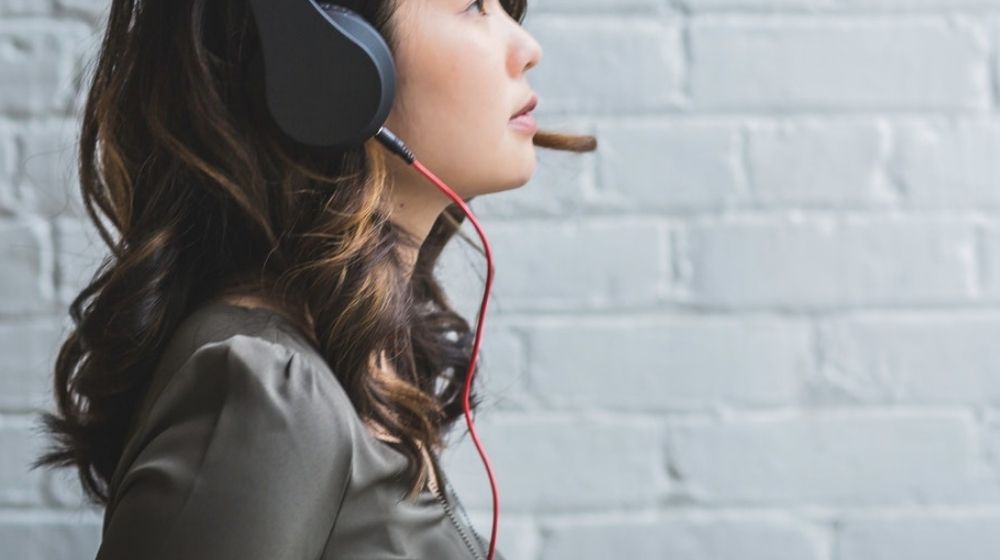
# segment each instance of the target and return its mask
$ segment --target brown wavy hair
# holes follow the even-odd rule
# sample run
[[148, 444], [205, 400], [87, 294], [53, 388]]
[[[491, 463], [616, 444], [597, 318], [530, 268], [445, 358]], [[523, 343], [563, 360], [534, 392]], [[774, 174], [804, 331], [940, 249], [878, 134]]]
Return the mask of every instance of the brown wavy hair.
[[[264, 102], [256, 28], [246, 0], [175, 0], [168, 2], [113, 0], [91, 79], [80, 131], [78, 170], [84, 206], [110, 252], [68, 308], [74, 325], [57, 353], [53, 387], [57, 411], [40, 413], [42, 429], [54, 441], [31, 466], [76, 467], [87, 500], [106, 506], [111, 495], [110, 481], [124, 447], [129, 428], [163, 348], [180, 321], [201, 304], [223, 295], [250, 294], [261, 296], [293, 321], [328, 363], [363, 419], [378, 424], [399, 440], [394, 444], [408, 459], [409, 498], [415, 497], [426, 484], [429, 466], [422, 451], [442, 449], [442, 437], [463, 414], [462, 397], [472, 351], [471, 325], [453, 309], [433, 273], [435, 262], [466, 217], [454, 203], [443, 211], [422, 244], [388, 220], [390, 185], [384, 158], [392, 156], [372, 138], [360, 147], [344, 150], [309, 147], [289, 139], [273, 124]], [[394, 45], [390, 17], [398, 0], [336, 2], [358, 12]], [[580, 152], [595, 150], [595, 137], [540, 131], [533, 137], [535, 146]], [[407, 279], [398, 249], [404, 245], [420, 250], [413, 271]], [[500, 0], [510, 15], [523, 24], [526, 0]], [[377, 365], [384, 356], [395, 373], [387, 376]], [[481, 400], [472, 392], [469, 405], [475, 409]]]

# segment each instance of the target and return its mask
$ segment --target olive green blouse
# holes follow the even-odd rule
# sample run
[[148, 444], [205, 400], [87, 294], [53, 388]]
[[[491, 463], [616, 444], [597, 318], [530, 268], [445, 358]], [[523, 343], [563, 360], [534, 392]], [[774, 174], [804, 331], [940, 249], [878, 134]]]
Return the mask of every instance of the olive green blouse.
[[[404, 455], [369, 431], [324, 359], [283, 316], [263, 308], [245, 308], [214, 299], [188, 315], [173, 334], [156, 368], [112, 479], [97, 560], [227, 560], [451, 560], [485, 558], [489, 542], [474, 531], [451, 486], [443, 481], [447, 502], [426, 487], [415, 504], [402, 500], [407, 485], [400, 475], [407, 464]], [[497, 549], [494, 560], [505, 560]]]

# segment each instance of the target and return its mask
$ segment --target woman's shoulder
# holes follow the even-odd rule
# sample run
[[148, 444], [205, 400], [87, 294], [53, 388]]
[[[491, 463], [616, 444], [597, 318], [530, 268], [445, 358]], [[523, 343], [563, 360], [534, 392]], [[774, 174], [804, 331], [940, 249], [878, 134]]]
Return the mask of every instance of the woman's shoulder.
[[[277, 318], [262, 312], [212, 304], [189, 315], [177, 329], [154, 373], [111, 483], [111, 498], [105, 513], [104, 532], [107, 558], [135, 557], [134, 551], [161, 543], [165, 557], [191, 557], [188, 550], [206, 551], [205, 557], [251, 557], [276, 557], [297, 546], [296, 557], [316, 557], [339, 511], [350, 482], [360, 427], [350, 402], [326, 364], [295, 335], [277, 325]], [[230, 525], [249, 531], [213, 531], [216, 519], [226, 519]], [[254, 548], [259, 540], [266, 548]]]
[[190, 312], [175, 328], [160, 360], [162, 370], [171, 370], [203, 348], [217, 345], [234, 346], [237, 351], [269, 351], [279, 354], [295, 353], [303, 363], [323, 369], [328, 369], [324, 359], [291, 322], [275, 311], [259, 307], [251, 308], [240, 306], [216, 299], [205, 303]]
[[[138, 405], [127, 435], [127, 442], [118, 471], [123, 471], [138, 452], [152, 439], [180, 424], [197, 422], [209, 425], [224, 417], [240, 418], [248, 425], [259, 423], [272, 427], [276, 433], [295, 430], [304, 444], [337, 441], [336, 448], [352, 447], [362, 426], [348, 396], [323, 358], [281, 317], [265, 310], [243, 308], [215, 302], [198, 308], [179, 324], [154, 368], [150, 381]], [[125, 472], [116, 472], [112, 485], [116, 484]]]
[[322, 356], [292, 324], [277, 313], [263, 308], [249, 308], [233, 305], [220, 300], [213, 300], [194, 310], [176, 328], [157, 364], [147, 396], [147, 403], [153, 402], [166, 387], [194, 383], [207, 392], [213, 387], [223, 391], [237, 388], [239, 383], [251, 383], [258, 386], [270, 400], [297, 399], [314, 406], [345, 408], [352, 405], [336, 377]]

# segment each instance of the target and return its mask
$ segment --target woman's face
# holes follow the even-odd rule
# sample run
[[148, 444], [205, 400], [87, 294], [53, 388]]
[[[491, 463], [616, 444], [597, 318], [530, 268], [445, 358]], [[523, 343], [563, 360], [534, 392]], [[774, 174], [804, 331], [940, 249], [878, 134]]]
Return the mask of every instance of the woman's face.
[[[473, 0], [395, 0], [400, 3], [392, 21], [397, 82], [396, 98], [385, 125], [407, 144], [419, 160], [463, 198], [517, 187], [527, 182], [533, 174], [536, 160], [531, 133], [511, 124], [511, 119], [534, 94], [524, 73], [540, 61], [542, 51], [538, 42], [505, 11], [498, 0], [482, 0], [482, 12]], [[435, 191], [439, 200], [444, 200], [439, 211], [450, 202], [444, 194], [396, 157], [389, 157], [388, 161], [399, 187]]]

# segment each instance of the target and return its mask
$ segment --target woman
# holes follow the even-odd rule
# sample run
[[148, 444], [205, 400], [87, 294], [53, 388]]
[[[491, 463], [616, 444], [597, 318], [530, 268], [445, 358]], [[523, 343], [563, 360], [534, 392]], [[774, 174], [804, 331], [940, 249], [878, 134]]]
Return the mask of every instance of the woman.
[[[99, 559], [152, 558], [452, 559], [486, 557], [485, 540], [474, 534], [438, 464], [443, 437], [463, 414], [462, 397], [471, 351], [469, 324], [453, 310], [433, 274], [436, 259], [465, 216], [446, 196], [372, 139], [359, 148], [339, 151], [301, 145], [280, 133], [264, 104], [254, 21], [245, 0], [114, 1], [83, 116], [79, 169], [86, 209], [112, 252], [69, 308], [75, 324], [55, 363], [56, 414], [43, 414], [45, 427], [57, 442], [34, 465], [76, 467], [87, 499], [106, 508]], [[360, 0], [338, 3], [356, 11], [383, 34], [397, 61], [397, 96], [385, 126], [404, 140], [423, 163], [465, 199], [526, 184], [534, 170], [534, 146], [579, 151], [594, 150], [595, 139], [535, 131], [512, 118], [532, 96], [524, 74], [542, 58], [539, 44], [520, 26], [525, 10], [524, 0]], [[115, 240], [99, 213], [119, 234]]]

